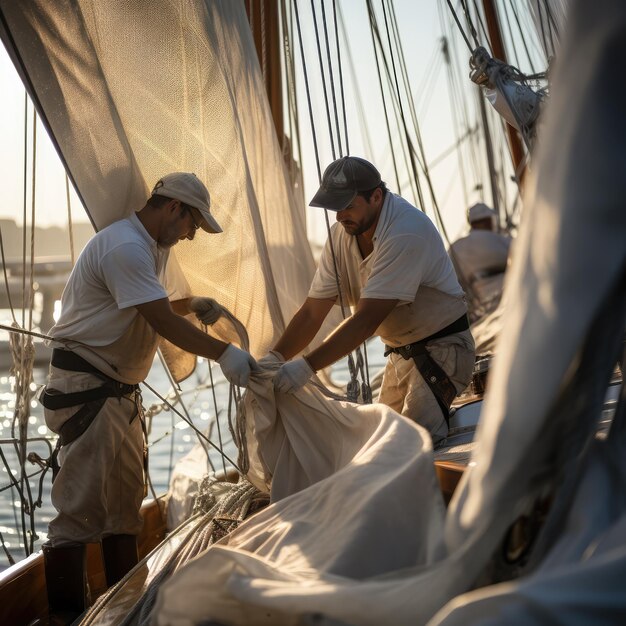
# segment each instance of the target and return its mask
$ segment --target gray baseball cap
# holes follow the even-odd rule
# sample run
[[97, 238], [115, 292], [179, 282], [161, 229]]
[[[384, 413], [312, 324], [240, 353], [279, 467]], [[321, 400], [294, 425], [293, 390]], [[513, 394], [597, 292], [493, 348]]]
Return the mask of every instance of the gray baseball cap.
[[158, 195], [177, 200], [197, 209], [200, 213], [202, 217], [201, 226], [203, 230], [209, 233], [221, 233], [222, 229], [210, 212], [210, 196], [206, 187], [194, 173], [180, 172], [174, 172], [162, 177], [156, 184], [151, 195]]
[[340, 211], [346, 208], [354, 199], [358, 192], [368, 191], [376, 187], [382, 182], [380, 174], [376, 168], [368, 161], [359, 157], [346, 156], [336, 160], [327, 167], [323, 175], [321, 185], [317, 192], [311, 201], [309, 206], [326, 208], [335, 211]]

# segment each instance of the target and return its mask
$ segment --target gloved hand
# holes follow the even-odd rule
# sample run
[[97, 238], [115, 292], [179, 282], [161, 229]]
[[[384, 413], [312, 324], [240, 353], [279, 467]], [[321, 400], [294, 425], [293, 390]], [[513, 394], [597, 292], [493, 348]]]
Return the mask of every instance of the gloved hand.
[[315, 373], [307, 361], [302, 357], [297, 359], [283, 364], [276, 374], [273, 380], [275, 390], [284, 393], [292, 393], [300, 389]]
[[217, 360], [226, 378], [229, 382], [238, 386], [247, 387], [249, 381], [250, 373], [258, 368], [256, 361], [249, 353], [238, 348], [230, 343], [227, 348]]
[[258, 364], [260, 368], [271, 367], [277, 364], [284, 362], [285, 360], [282, 354], [274, 350], [272, 350], [264, 356], [258, 360]]
[[224, 308], [214, 299], [206, 297], [192, 297], [189, 303], [189, 308], [195, 313], [198, 320], [207, 325], [212, 325], [220, 318], [224, 310]]

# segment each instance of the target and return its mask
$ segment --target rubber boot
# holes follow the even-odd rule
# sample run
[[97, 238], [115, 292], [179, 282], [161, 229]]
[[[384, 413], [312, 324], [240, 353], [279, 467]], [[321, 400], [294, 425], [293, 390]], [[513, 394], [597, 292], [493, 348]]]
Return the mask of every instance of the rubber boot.
[[56, 625], [70, 624], [84, 612], [88, 605], [88, 593], [86, 569], [86, 545], [55, 547], [44, 545], [43, 549], [45, 574], [49, 609], [49, 623]]
[[135, 535], [120, 534], [116, 535], [111, 535], [102, 539], [102, 551], [107, 585], [111, 587], [125, 576], [138, 562], [137, 540]]

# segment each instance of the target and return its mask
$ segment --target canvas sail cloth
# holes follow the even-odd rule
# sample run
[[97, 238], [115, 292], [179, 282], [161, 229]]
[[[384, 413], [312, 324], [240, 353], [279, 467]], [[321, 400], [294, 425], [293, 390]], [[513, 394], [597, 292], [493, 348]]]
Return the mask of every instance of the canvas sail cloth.
[[[535, 559], [557, 566], [544, 579], [548, 594], [530, 579], [507, 599], [518, 604], [527, 623], [541, 623], [545, 615], [558, 615], [566, 604], [587, 608], [578, 619], [595, 622], [610, 606], [609, 621], [624, 613], [624, 593], [619, 587], [625, 572], [623, 482], [624, 456], [615, 440], [602, 464], [590, 450], [607, 383], [623, 340], [626, 249], [626, 170], [624, 153], [626, 88], [617, 78], [626, 61], [626, 9], [620, 2], [605, 0], [590, 7], [579, 1], [562, 49], [563, 62], [557, 71], [543, 139], [511, 274], [505, 287], [510, 298], [489, 393], [478, 435], [479, 445], [445, 520], [448, 557], [436, 562], [368, 578], [337, 575], [315, 559], [317, 549], [337, 556], [351, 553], [346, 527], [372, 510], [355, 509], [354, 487], [340, 478], [356, 469], [350, 464], [336, 474], [281, 501], [242, 525], [223, 546], [214, 547], [181, 571], [162, 589], [155, 623], [183, 625], [211, 618], [231, 624], [298, 624], [306, 614], [324, 614], [315, 624], [425, 624], [441, 606], [470, 587], [499, 547], [506, 529], [540, 492], [557, 488], [553, 507], [535, 548]], [[432, 623], [482, 623], [481, 606], [468, 604], [467, 613], [439, 615]], [[490, 623], [501, 623], [507, 608], [506, 589], [491, 602]], [[332, 517], [326, 507], [316, 507], [325, 490], [337, 507]], [[595, 491], [591, 515], [585, 515], [585, 496]], [[608, 584], [595, 595], [591, 590], [598, 575]], [[612, 460], [620, 464], [617, 476], [605, 464]], [[371, 544], [378, 540], [377, 528], [371, 528]], [[373, 453], [367, 461], [375, 467], [379, 459]], [[566, 541], [551, 552], [562, 533]], [[385, 447], [384, 459], [389, 453], [398, 440]]]
[[[313, 383], [294, 394], [274, 394], [272, 379], [276, 366], [269, 366], [261, 374], [254, 374], [244, 402], [252, 467], [247, 477], [261, 490], [271, 490], [271, 505], [248, 520], [212, 548], [186, 565], [162, 586], [153, 614], [156, 624], [193, 624], [213, 619], [226, 624], [293, 624], [301, 613], [325, 608], [324, 600], [318, 605], [320, 593], [333, 603], [341, 602], [346, 584], [360, 595], [373, 577], [407, 568], [425, 568], [441, 559], [445, 508], [433, 464], [432, 443], [428, 432], [382, 404], [362, 405], [328, 399]], [[257, 585], [275, 587], [282, 598], [276, 606], [259, 598], [246, 599], [247, 589]], [[294, 593], [293, 604], [287, 597]]]
[[[181, 242], [171, 253], [181, 266], [193, 294], [212, 296], [229, 309], [250, 330], [251, 350], [258, 357], [267, 350], [305, 297], [315, 267], [306, 237], [302, 203], [295, 200], [287, 182], [243, 2], [188, 0], [181, 2], [130, 0], [65, 0], [58, 2], [0, 0], [0, 34], [51, 133], [92, 222], [98, 230], [142, 207], [153, 185], [161, 176], [172, 171], [192, 171], [210, 188], [212, 211], [225, 232], [211, 235], [199, 229], [194, 240]], [[170, 362], [178, 380], [189, 374], [195, 359], [180, 352]]]

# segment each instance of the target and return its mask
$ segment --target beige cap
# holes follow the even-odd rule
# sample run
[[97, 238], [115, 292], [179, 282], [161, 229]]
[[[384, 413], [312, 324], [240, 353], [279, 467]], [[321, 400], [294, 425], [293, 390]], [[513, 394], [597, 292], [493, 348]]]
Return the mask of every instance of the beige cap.
[[477, 221], [489, 218], [496, 218], [496, 213], [494, 210], [483, 203], [478, 203], [471, 206], [468, 210], [468, 221], [470, 224]]
[[197, 209], [201, 213], [202, 219], [201, 226], [203, 230], [209, 233], [221, 233], [222, 229], [210, 212], [210, 196], [206, 187], [194, 173], [180, 172], [174, 172], [163, 177], [157, 182], [152, 191], [152, 195], [158, 195], [181, 201], [186, 204]]

